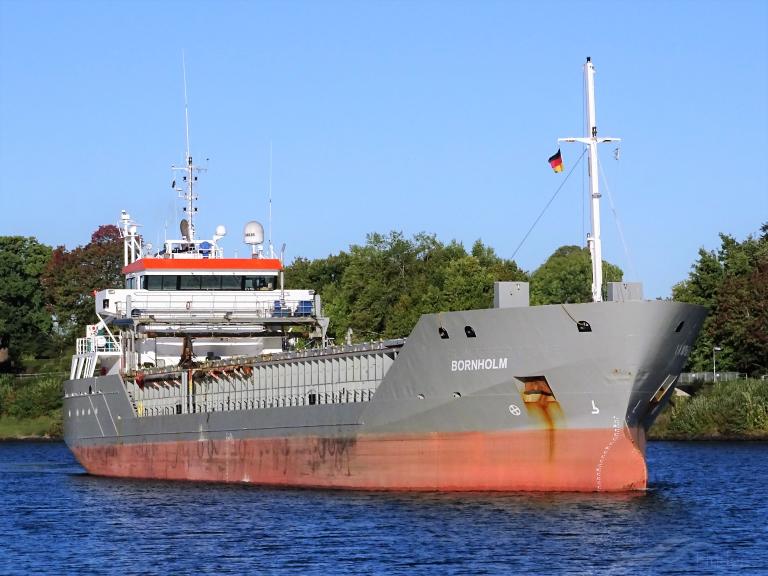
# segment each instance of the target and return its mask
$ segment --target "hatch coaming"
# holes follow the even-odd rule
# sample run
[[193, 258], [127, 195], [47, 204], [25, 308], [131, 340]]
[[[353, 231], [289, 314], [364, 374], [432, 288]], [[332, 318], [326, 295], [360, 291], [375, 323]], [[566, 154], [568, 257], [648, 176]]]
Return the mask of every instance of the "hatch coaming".
[[136, 415], [140, 417], [207, 412], [215, 412], [329, 404], [340, 404], [370, 401], [398, 356], [403, 340], [354, 345], [337, 346], [300, 352], [291, 352], [263, 355], [256, 358], [241, 358], [200, 363], [190, 368], [161, 368], [138, 370], [124, 377], [126, 389], [134, 404]]

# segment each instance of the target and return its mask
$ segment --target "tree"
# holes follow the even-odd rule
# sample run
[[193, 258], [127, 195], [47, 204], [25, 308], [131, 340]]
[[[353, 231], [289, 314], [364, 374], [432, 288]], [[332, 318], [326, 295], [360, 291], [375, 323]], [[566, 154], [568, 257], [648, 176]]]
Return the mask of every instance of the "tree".
[[493, 280], [527, 280], [527, 275], [513, 262], [499, 257], [479, 240], [474, 244], [471, 255], [456, 240], [444, 245], [432, 234], [420, 233], [408, 239], [400, 232], [391, 232], [387, 235], [376, 233], [368, 235], [365, 246], [351, 246], [348, 252], [313, 261], [298, 257], [286, 270], [286, 284], [292, 288], [313, 288], [322, 295], [326, 314], [332, 319], [329, 335], [342, 339], [350, 327], [358, 340], [407, 336], [422, 314], [450, 310], [488, 308], [493, 301]]
[[487, 308], [493, 303], [493, 286], [494, 278], [491, 272], [481, 264], [481, 260], [473, 256], [467, 256], [451, 261], [445, 269], [445, 279], [440, 300], [440, 309], [447, 311]]
[[[592, 298], [592, 272], [591, 257], [588, 249], [577, 246], [564, 246], [557, 249], [531, 276], [531, 303], [535, 305], [567, 303], [577, 303], [590, 302]], [[603, 260], [603, 284], [602, 289], [604, 298], [607, 291], [607, 282], [618, 282], [622, 280], [623, 274], [622, 269]]]
[[689, 370], [703, 371], [711, 368], [712, 352], [715, 345], [723, 349], [718, 355], [718, 365], [724, 371], [735, 371], [758, 375], [768, 373], [768, 222], [761, 227], [762, 235], [757, 238], [750, 236], [741, 243], [726, 233], [720, 235], [721, 245], [718, 251], [699, 250], [698, 259], [693, 265], [688, 278], [673, 287], [673, 298], [678, 301], [700, 304], [709, 308], [710, 312], [689, 358]]
[[102, 225], [92, 234], [90, 242], [84, 246], [79, 246], [70, 251], [62, 246], [56, 248], [42, 276], [49, 313], [55, 317], [58, 324], [57, 328], [59, 336], [68, 342], [79, 335], [86, 324], [96, 322], [93, 291], [120, 286], [123, 260], [123, 248], [119, 229], [113, 225]]
[[8, 346], [7, 360], [0, 365], [0, 369], [8, 370], [18, 368], [21, 355], [34, 354], [46, 349], [51, 329], [51, 319], [44, 306], [44, 293], [40, 280], [43, 272], [51, 257], [51, 248], [39, 243], [34, 237], [5, 236], [0, 238], [0, 276], [3, 280], [0, 284], [0, 340]]

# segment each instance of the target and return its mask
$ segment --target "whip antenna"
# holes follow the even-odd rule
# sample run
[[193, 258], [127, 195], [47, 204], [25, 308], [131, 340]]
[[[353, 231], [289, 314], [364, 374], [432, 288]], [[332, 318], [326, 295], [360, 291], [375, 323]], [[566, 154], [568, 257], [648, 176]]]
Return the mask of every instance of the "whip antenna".
[[197, 197], [194, 189], [197, 179], [197, 174], [201, 169], [193, 164], [190, 145], [189, 113], [185, 53], [182, 50], [182, 65], [184, 90], [185, 124], [185, 137], [186, 150], [185, 165], [180, 167], [172, 166], [172, 170], [182, 172], [182, 181], [179, 187], [175, 178], [171, 187], [178, 193], [178, 197], [185, 200], [186, 204], [184, 208], [185, 217], [180, 224], [180, 228], [182, 235], [187, 242], [193, 243], [195, 239], [195, 231], [194, 220], [197, 209], [194, 204]]
[[189, 123], [188, 103], [187, 82], [186, 71], [185, 58], [185, 54], [182, 50], [182, 61], [183, 75], [184, 93], [185, 115], [186, 148], [186, 157], [189, 162], [191, 160], [190, 155], [190, 146]]
[[269, 168], [268, 198], [269, 210], [268, 219], [269, 249], [271, 258], [274, 258], [274, 252], [272, 240], [272, 178], [273, 156], [273, 152], [272, 141], [270, 141]]

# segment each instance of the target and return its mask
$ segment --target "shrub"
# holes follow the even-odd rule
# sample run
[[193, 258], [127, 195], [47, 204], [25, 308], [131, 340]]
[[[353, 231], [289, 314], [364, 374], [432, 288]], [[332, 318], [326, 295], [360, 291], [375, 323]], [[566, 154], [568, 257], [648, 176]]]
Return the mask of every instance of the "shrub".
[[62, 407], [62, 382], [60, 378], [47, 376], [17, 385], [10, 390], [14, 398], [6, 405], [3, 401], [3, 411], [9, 415], [18, 418], [31, 418], [47, 414]]
[[669, 416], [661, 420], [658, 434], [663, 437], [690, 439], [699, 438], [734, 437], [764, 437], [768, 435], [768, 382], [755, 380], [743, 380], [728, 382], [720, 382], [701, 390], [692, 398], [676, 398], [674, 406], [669, 407]]

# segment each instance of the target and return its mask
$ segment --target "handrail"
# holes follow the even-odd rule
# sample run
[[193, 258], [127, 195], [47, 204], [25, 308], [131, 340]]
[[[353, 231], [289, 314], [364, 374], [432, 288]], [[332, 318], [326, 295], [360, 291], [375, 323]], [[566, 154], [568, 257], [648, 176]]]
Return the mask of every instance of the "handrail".
[[298, 298], [282, 299], [273, 294], [259, 298], [254, 298], [251, 292], [249, 296], [241, 295], [222, 295], [213, 292], [192, 295], [188, 293], [166, 294], [168, 293], [134, 295], [131, 300], [132, 311], [137, 310], [144, 314], [152, 312], [160, 313], [165, 312], [261, 312], [263, 316], [292, 316], [296, 315], [305, 316], [314, 315], [316, 311], [314, 300], [309, 298]]
[[101, 353], [108, 353], [119, 354], [122, 350], [121, 344], [122, 340], [120, 336], [110, 336], [99, 335], [94, 336], [78, 338], [76, 344], [76, 354]]

